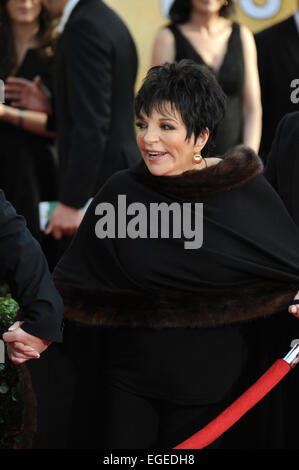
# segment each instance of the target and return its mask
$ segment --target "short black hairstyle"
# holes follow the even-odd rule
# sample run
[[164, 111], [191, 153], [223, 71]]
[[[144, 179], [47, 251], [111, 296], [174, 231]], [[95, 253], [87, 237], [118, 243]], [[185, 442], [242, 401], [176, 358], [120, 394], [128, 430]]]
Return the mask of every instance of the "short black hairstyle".
[[140, 89], [135, 98], [135, 109], [136, 117], [140, 118], [143, 111], [148, 117], [154, 109], [162, 112], [165, 105], [170, 104], [172, 108], [180, 112], [183, 121], [187, 129], [186, 141], [194, 134], [195, 141], [200, 134], [208, 128], [211, 136], [202, 152], [203, 156], [208, 156], [212, 150], [214, 137], [216, 133], [218, 124], [224, 117], [226, 105], [226, 96], [213, 73], [206, 66], [198, 64], [189, 59], [184, 59], [178, 62], [168, 63], [152, 67], [148, 72]]
[[[174, 0], [174, 1], [169, 11], [169, 17], [173, 24], [182, 24], [188, 21], [190, 17], [192, 6], [191, 0]], [[234, 14], [235, 10], [234, 0], [227, 0], [227, 5], [223, 5], [219, 11], [219, 15], [227, 18]]]

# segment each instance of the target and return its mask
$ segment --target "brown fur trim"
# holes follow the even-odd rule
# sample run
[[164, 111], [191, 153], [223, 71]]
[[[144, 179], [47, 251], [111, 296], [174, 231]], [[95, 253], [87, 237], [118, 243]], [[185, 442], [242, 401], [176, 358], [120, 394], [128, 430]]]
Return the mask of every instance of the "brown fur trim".
[[214, 327], [243, 322], [256, 318], [268, 316], [277, 311], [288, 308], [298, 290], [298, 286], [272, 282], [248, 285], [220, 292], [216, 291], [204, 294], [200, 293], [196, 294], [181, 292], [162, 292], [149, 295], [136, 292], [116, 290], [91, 290], [56, 284], [63, 298], [65, 305], [65, 317], [73, 321], [91, 326], [114, 327], [143, 327], [158, 328], [173, 327], [177, 328]]
[[195, 169], [176, 176], [156, 176], [150, 175], [153, 185], [161, 188], [166, 192], [187, 197], [193, 197], [227, 191], [240, 186], [248, 181], [252, 179], [263, 171], [263, 164], [261, 160], [252, 149], [243, 145], [235, 146], [229, 153], [224, 155], [222, 160], [217, 164], [206, 168], [199, 171]]

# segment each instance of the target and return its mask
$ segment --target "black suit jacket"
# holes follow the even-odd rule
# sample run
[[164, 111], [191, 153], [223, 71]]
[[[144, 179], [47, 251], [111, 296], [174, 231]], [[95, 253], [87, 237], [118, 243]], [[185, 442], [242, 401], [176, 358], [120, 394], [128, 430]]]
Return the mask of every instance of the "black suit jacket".
[[265, 175], [269, 181], [274, 187], [281, 197], [295, 223], [299, 226], [299, 112], [294, 112], [286, 115], [278, 125], [274, 140], [267, 161], [267, 165], [265, 171]]
[[0, 189], [0, 281], [9, 284], [11, 294], [21, 307], [23, 315], [22, 329], [28, 333], [50, 341], [62, 342], [63, 325], [63, 305], [62, 300], [55, 287], [45, 258], [38, 243], [27, 229], [25, 219], [19, 215], [5, 197], [4, 192]]
[[274, 136], [277, 125], [284, 115], [292, 112], [299, 111], [299, 104], [292, 103], [291, 98], [291, 94], [294, 89], [291, 88], [291, 83], [294, 79], [299, 78], [299, 36], [293, 15], [285, 20], [255, 35], [258, 57], [258, 65], [260, 77], [262, 97], [263, 115], [263, 128], [260, 152], [261, 157], [265, 160], [269, 152]]
[[134, 120], [134, 87], [137, 69], [137, 56], [134, 42], [126, 26], [116, 13], [100, 0], [80, 0], [73, 11], [58, 42], [54, 67], [54, 91], [57, 140], [60, 164], [60, 201], [66, 205], [79, 208], [84, 206], [85, 202], [96, 193], [109, 176], [136, 163], [140, 157], [135, 137]]

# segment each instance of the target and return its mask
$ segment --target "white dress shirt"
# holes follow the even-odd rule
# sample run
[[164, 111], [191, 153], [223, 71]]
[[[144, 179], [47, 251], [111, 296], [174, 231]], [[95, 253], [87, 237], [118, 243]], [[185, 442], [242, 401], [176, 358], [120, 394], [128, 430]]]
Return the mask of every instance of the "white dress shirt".
[[297, 27], [298, 35], [299, 33], [299, 10], [297, 10], [294, 14], [294, 19]]
[[79, 1], [80, 0], [69, 0], [65, 6], [63, 12], [61, 19], [56, 29], [60, 33], [62, 33], [69, 18], [73, 10]]

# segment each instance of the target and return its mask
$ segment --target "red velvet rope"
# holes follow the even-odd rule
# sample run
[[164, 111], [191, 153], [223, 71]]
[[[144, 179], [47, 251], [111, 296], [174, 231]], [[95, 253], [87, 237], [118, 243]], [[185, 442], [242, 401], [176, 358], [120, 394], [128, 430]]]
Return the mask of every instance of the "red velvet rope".
[[252, 386], [211, 422], [192, 436], [175, 447], [173, 449], [200, 449], [204, 448], [213, 442], [232, 426], [248, 411], [276, 386], [279, 381], [290, 371], [291, 367], [287, 362], [282, 359], [278, 359]]

